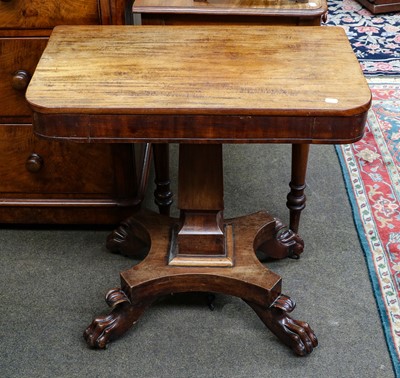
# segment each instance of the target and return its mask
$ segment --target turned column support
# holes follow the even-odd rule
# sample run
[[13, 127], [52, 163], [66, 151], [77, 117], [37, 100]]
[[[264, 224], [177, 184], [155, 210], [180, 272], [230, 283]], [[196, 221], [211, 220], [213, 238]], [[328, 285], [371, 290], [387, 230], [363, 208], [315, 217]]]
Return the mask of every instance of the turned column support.
[[301, 211], [305, 208], [306, 198], [304, 191], [306, 187], [306, 180], [305, 182], [310, 144], [293, 144], [292, 149], [291, 181], [289, 185], [291, 190], [287, 196], [287, 206], [290, 211], [290, 228], [294, 233], [298, 233]]
[[153, 151], [155, 172], [155, 180], [156, 188], [154, 192], [154, 200], [159, 209], [160, 214], [166, 215], [170, 215], [170, 208], [172, 204], [173, 200], [173, 194], [170, 188], [169, 165], [169, 144], [164, 143], [160, 144], [152, 144]]

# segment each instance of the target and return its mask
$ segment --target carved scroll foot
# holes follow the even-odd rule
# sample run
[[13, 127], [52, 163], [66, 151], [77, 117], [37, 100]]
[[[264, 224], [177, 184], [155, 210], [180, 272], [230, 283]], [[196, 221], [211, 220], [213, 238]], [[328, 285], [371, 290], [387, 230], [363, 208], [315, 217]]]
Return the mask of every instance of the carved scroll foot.
[[253, 309], [266, 326], [286, 345], [292, 349], [294, 353], [300, 356], [304, 356], [312, 352], [314, 348], [319, 344], [313, 331], [307, 323], [293, 319], [288, 315], [295, 307], [295, 303], [288, 297], [284, 295], [280, 295], [276, 301], [268, 308], [263, 308], [263, 307], [253, 303], [247, 302]]
[[299, 258], [304, 249], [304, 242], [300, 236], [295, 233], [281, 222], [279, 219], [275, 219], [276, 222], [274, 235], [271, 239], [263, 243], [258, 249], [261, 252], [267, 257], [276, 259], [280, 259], [288, 257], [290, 258], [297, 259]]
[[148, 306], [136, 306], [132, 305], [125, 293], [120, 288], [116, 288], [109, 291], [106, 296], [106, 303], [113, 309], [109, 315], [102, 316], [95, 318], [88, 328], [85, 331], [83, 335], [89, 347], [100, 349], [104, 349], [109, 342], [120, 337], [129, 330], [142, 314], [147, 307]]
[[114, 253], [119, 253], [123, 255], [135, 258], [143, 258], [147, 254], [150, 243], [149, 236], [145, 229], [132, 217], [130, 217], [121, 222], [119, 226], [108, 236], [106, 244], [107, 249]]

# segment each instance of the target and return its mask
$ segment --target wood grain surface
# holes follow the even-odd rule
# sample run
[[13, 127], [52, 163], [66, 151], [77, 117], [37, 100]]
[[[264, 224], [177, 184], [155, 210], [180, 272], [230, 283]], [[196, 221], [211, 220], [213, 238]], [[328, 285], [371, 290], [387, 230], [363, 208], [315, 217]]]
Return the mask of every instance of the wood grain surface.
[[27, 92], [27, 98], [35, 111], [43, 113], [136, 114], [223, 114], [301, 116], [316, 115], [350, 116], [366, 112], [370, 103], [370, 92], [363, 75], [342, 28], [244, 26], [175, 27], [157, 26], [61, 26], [56, 28], [37, 68]]
[[274, 13], [283, 13], [290, 11], [292, 15], [295, 13], [310, 15], [314, 13], [321, 13], [327, 10], [327, 5], [325, 0], [306, 1], [286, 0], [210, 0], [206, 1], [186, 0], [171, 0], [166, 3], [164, 0], [136, 0], [133, 5], [133, 12], [160, 13], [166, 12], [187, 13], [230, 14], [243, 15], [271, 15]]
[[84, 24], [99, 24], [99, 10], [97, 1], [77, 0], [45, 0], [32, 0], [28, 1], [24, 0], [13, 0], [8, 2], [0, 1], [0, 23], [3, 28], [19, 28], [23, 29], [34, 28], [51, 28], [57, 25], [68, 24], [73, 24], [77, 25]]

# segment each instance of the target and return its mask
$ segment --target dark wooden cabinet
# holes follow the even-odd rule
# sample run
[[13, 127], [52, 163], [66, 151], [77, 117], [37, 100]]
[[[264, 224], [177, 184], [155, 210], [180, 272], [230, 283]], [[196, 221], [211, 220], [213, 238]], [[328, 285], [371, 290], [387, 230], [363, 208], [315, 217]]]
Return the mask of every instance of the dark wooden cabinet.
[[39, 0], [6, 0], [8, 1], [0, 0], [0, 14], [1, 26], [5, 28], [22, 29], [37, 28], [46, 29], [52, 29], [55, 25], [64, 24], [98, 24], [100, 20], [99, 15], [98, 0], [45, 0], [47, 1]]
[[47, 141], [33, 135], [32, 126], [31, 111], [25, 99], [25, 91], [54, 26], [64, 24], [120, 24], [125, 22], [125, 11], [131, 2], [123, 0], [0, 0], [0, 202], [0, 223], [48, 223], [71, 224], [101, 224], [116, 223], [132, 212], [137, 187], [133, 146], [129, 144], [100, 144], [92, 145]]
[[387, 13], [392, 12], [396, 12], [400, 11], [400, 0], [356, 0], [371, 12], [371, 13], [376, 14]]

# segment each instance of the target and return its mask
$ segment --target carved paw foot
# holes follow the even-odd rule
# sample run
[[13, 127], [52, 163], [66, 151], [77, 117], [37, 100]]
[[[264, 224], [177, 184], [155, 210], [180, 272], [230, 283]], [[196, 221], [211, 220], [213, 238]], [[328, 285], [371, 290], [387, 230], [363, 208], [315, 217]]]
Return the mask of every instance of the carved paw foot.
[[287, 257], [295, 259], [299, 258], [304, 249], [304, 242], [301, 237], [286, 226], [279, 219], [275, 219], [276, 222], [274, 234], [272, 238], [261, 245], [258, 249], [267, 257], [277, 259], [281, 259]]
[[264, 308], [261, 306], [247, 302], [253, 309], [264, 323], [282, 342], [293, 350], [296, 355], [303, 356], [312, 352], [314, 348], [318, 345], [318, 341], [313, 331], [307, 323], [293, 319], [288, 315], [295, 307], [295, 303], [289, 297], [282, 295], [268, 308]]
[[104, 349], [109, 342], [121, 336], [130, 329], [144, 311], [146, 307], [136, 307], [132, 305], [123, 291], [118, 288], [116, 288], [109, 291], [106, 296], [106, 303], [112, 308], [112, 312], [108, 315], [102, 316], [95, 318], [88, 328], [85, 331], [83, 335], [88, 345], [93, 348], [100, 349]]
[[143, 258], [148, 251], [150, 243], [148, 235], [144, 229], [135, 221], [133, 217], [129, 217], [129, 218], [121, 222], [118, 228], [117, 228], [108, 236], [106, 244], [107, 249], [114, 253], [119, 253], [126, 256], [137, 258]]

